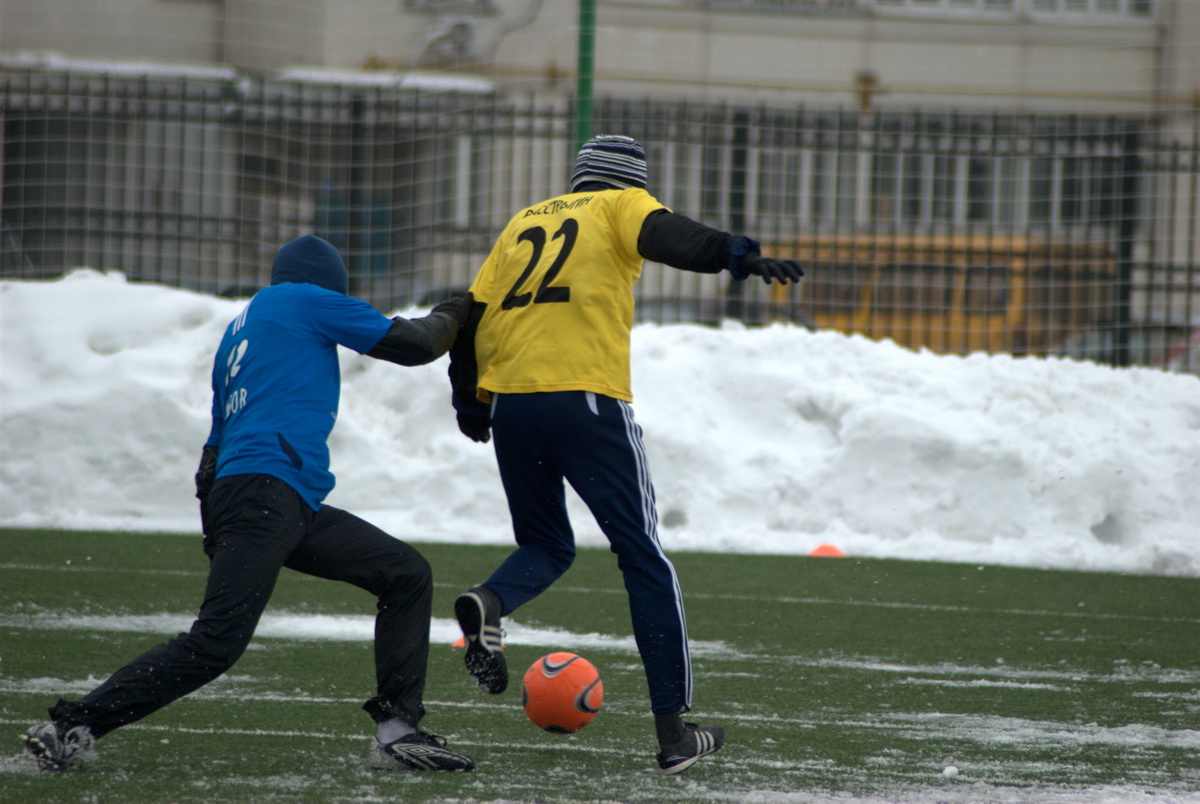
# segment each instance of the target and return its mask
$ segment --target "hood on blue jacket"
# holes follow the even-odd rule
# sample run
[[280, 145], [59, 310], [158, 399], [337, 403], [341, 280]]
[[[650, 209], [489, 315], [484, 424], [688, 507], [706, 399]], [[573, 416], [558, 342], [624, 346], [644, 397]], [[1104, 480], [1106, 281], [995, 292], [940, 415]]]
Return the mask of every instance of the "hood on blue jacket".
[[287, 282], [310, 283], [343, 294], [348, 291], [348, 274], [343, 260], [337, 249], [327, 241], [310, 234], [299, 237], [281, 247], [274, 258], [271, 276], [271, 285]]

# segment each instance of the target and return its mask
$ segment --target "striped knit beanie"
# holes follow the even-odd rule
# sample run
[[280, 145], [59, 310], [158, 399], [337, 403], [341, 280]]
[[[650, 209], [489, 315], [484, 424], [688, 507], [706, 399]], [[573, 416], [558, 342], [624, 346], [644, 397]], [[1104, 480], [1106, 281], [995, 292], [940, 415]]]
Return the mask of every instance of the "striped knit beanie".
[[619, 188], [645, 188], [647, 184], [647, 166], [645, 152], [641, 144], [632, 138], [620, 135], [598, 135], [589, 139], [579, 151], [571, 181], [571, 192], [575, 192], [579, 186], [588, 182], [600, 182]]

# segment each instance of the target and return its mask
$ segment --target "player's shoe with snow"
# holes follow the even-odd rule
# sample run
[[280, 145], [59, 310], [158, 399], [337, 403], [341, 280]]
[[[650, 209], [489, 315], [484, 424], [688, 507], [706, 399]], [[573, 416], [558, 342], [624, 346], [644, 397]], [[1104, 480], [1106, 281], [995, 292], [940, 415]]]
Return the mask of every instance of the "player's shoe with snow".
[[469, 673], [480, 687], [490, 694], [500, 694], [506, 690], [508, 683], [508, 671], [505, 657], [502, 650], [500, 621], [501, 603], [495, 593], [483, 586], [476, 586], [461, 595], [455, 600], [455, 614], [463, 633], [465, 646], [464, 662]]
[[26, 752], [33, 756], [39, 768], [50, 771], [64, 770], [95, 758], [94, 744], [95, 739], [88, 727], [79, 725], [67, 728], [51, 722], [34, 726], [19, 736], [24, 744]]
[[472, 771], [475, 765], [471, 757], [447, 748], [445, 738], [422, 731], [418, 731], [385, 745], [375, 740], [372, 752], [372, 766], [381, 769], [427, 770], [437, 771]]
[[725, 738], [724, 728], [717, 726], [700, 727], [691, 723], [684, 723], [685, 731], [682, 739], [677, 743], [667, 746], [659, 745], [659, 752], [656, 757], [660, 768], [665, 774], [677, 774], [689, 768], [702, 758], [716, 752], [723, 746]]

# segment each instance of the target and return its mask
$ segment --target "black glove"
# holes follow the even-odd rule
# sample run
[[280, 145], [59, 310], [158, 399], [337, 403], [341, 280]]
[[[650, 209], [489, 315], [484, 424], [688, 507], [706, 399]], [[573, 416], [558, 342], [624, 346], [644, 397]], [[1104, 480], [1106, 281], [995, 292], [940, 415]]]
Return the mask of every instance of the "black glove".
[[487, 443], [490, 439], [490, 418], [483, 416], [478, 416], [459, 412], [456, 417], [460, 431], [472, 440], [479, 443]]
[[441, 313], [451, 317], [457, 322], [457, 325], [460, 329], [466, 321], [473, 301], [473, 295], [469, 291], [465, 296], [452, 298], [439, 304], [432, 309], [431, 315]]
[[787, 261], [764, 258], [759, 254], [751, 253], [743, 257], [738, 267], [742, 273], [761, 276], [766, 284], [770, 284], [773, 280], [781, 284], [796, 283], [804, 274], [799, 264], [793, 261]]
[[200, 503], [200, 509], [202, 532], [207, 534], [209, 530], [208, 523], [207, 498], [215, 481], [218, 450], [217, 446], [205, 446], [202, 450], [201, 460], [195, 476], [196, 496]]

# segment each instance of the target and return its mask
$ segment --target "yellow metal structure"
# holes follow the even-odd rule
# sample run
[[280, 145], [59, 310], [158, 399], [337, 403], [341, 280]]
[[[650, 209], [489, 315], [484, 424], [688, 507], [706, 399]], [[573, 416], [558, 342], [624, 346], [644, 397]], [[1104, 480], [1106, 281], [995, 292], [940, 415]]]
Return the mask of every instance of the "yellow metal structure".
[[1110, 247], [1093, 243], [1039, 240], [1021, 235], [864, 234], [805, 235], [763, 246], [763, 255], [796, 260], [805, 267], [806, 276], [798, 286], [771, 286], [771, 307], [777, 312], [796, 309], [815, 325], [941, 352], [967, 353], [975, 351], [1045, 354], [1068, 336], [1111, 320], [1115, 313], [1116, 262]]

